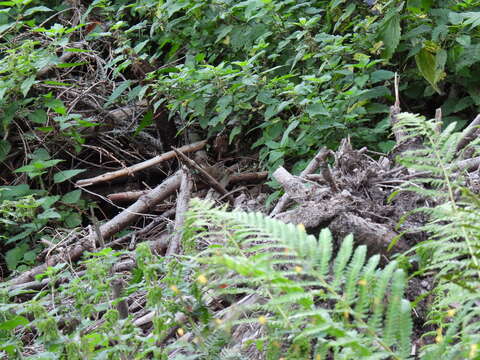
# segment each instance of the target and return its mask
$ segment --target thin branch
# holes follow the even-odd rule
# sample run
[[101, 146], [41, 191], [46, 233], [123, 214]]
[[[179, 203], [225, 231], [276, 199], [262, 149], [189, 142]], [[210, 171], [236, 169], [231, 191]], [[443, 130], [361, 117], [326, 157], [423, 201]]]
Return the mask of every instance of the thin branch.
[[194, 161], [189, 158], [179, 149], [173, 148], [173, 150], [189, 168], [197, 170], [204, 180], [218, 192], [223, 195], [227, 195], [227, 197], [231, 204], [233, 204], [234, 200], [232, 196], [227, 194], [228, 193], [224, 186], [221, 184], [205, 170]]
[[[91, 186], [91, 185], [103, 182], [108, 181], [121, 177], [126, 176], [145, 169], [158, 164], [165, 161], [173, 159], [175, 156], [175, 151], [171, 151], [157, 156], [148, 160], [123, 169], [112, 172], [109, 172], [93, 178], [87, 179], [81, 179], [76, 182], [76, 186], [79, 187]], [[186, 145], [178, 149], [182, 152], [194, 152], [199, 150], [203, 148], [206, 144], [206, 140], [198, 142], [192, 144]]]

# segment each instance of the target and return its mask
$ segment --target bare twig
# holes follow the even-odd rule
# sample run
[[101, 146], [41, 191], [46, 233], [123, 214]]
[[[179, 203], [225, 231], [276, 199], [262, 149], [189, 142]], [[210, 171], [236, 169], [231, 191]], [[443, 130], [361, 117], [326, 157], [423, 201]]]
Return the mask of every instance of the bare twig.
[[[98, 183], [112, 180], [124, 176], [131, 175], [136, 172], [158, 164], [165, 161], [175, 158], [175, 151], [170, 151], [161, 155], [160, 155], [148, 160], [141, 163], [136, 164], [130, 167], [119, 170], [113, 172], [109, 172], [93, 178], [87, 179], [82, 179], [76, 182], [76, 186], [80, 187], [83, 186], [89, 186]], [[194, 152], [202, 148], [206, 145], [206, 140], [184, 146], [178, 149], [182, 152]]]
[[394, 126], [398, 121], [398, 114], [401, 112], [399, 96], [399, 77], [397, 73], [395, 73], [394, 82], [395, 101], [394, 105], [390, 107], [390, 122], [393, 128], [394, 133], [397, 145], [398, 144], [400, 144], [405, 137], [405, 133], [400, 129], [399, 129]]
[[173, 148], [173, 150], [189, 168], [197, 170], [204, 180], [218, 192], [223, 195], [227, 195], [228, 201], [233, 204], [234, 201], [232, 196], [228, 194], [227, 190], [214, 178], [206, 171], [194, 161], [189, 158], [179, 149]]

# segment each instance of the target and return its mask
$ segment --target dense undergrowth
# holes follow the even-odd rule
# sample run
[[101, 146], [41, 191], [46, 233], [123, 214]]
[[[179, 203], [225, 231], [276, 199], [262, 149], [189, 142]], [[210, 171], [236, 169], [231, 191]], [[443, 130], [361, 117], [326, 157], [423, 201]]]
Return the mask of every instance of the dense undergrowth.
[[[23, 358], [147, 358], [152, 356], [162, 358], [179, 348], [188, 348], [194, 358], [237, 358], [230, 331], [233, 323], [224, 324], [213, 318], [208, 302], [217, 293], [229, 299], [237, 293], [261, 295], [269, 301], [250, 310], [258, 316], [237, 322], [262, 327], [261, 336], [247, 343], [273, 358], [408, 358], [412, 347], [410, 304], [402, 294], [410, 276], [435, 276], [437, 285], [432, 292], [424, 338], [413, 346], [422, 358], [480, 358], [478, 226], [478, 196], [470, 192], [452, 166], [457, 132], [474, 116], [480, 104], [478, 74], [480, 63], [480, 2], [472, 0], [347, 1], [249, 0], [244, 1], [144, 0], [49, 1], [17, 0], [0, 2], [0, 163], [0, 264], [5, 278], [33, 266], [44, 245], [54, 244], [89, 220], [88, 204], [70, 180], [89, 168], [90, 153], [104, 135], [137, 139], [155, 134], [155, 128], [171, 129], [178, 139], [192, 129], [208, 137], [225, 137], [233, 151], [256, 152], [263, 167], [270, 170], [286, 163], [298, 174], [321, 145], [334, 149], [342, 138], [349, 135], [356, 146], [387, 153], [394, 145], [388, 120], [394, 73], [399, 72], [402, 106], [410, 112], [420, 112], [432, 118], [436, 108], [442, 107], [444, 136], [438, 138], [437, 125], [407, 114], [401, 119], [412, 137], [424, 136], [426, 149], [406, 156], [405, 164], [417, 171], [434, 172], [425, 182], [436, 188], [420, 194], [434, 198], [438, 206], [427, 210], [433, 221], [423, 230], [433, 235], [399, 260], [377, 270], [378, 257], [367, 259], [363, 248], [353, 249], [349, 238], [337, 256], [328, 257], [328, 233], [323, 231], [316, 250], [302, 230], [272, 223], [258, 215], [238, 215], [196, 204], [191, 212], [185, 244], [221, 234], [232, 240], [227, 249], [192, 247], [188, 257], [175, 263], [153, 256], [145, 246], [136, 249], [137, 270], [128, 288], [131, 293], [141, 288], [147, 295], [147, 308], [155, 311], [152, 335], [146, 338], [128, 319], [121, 319], [109, 303], [109, 268], [123, 253], [107, 249], [87, 257], [85, 274], [78, 276], [60, 266], [49, 270], [45, 277], [71, 276], [71, 282], [36, 293], [32, 300], [19, 307], [10, 300], [19, 293], [0, 292], [0, 352], [19, 358], [26, 344], [39, 353]], [[105, 114], [112, 110], [141, 103], [143, 113], [120, 131]], [[195, 341], [159, 346], [173, 327], [180, 337], [188, 329]], [[290, 264], [280, 269], [277, 253], [265, 254], [267, 248], [288, 247]], [[241, 249], [254, 233], [266, 242], [255, 244], [256, 256]], [[281, 236], [278, 229], [310, 245], [300, 250]], [[178, 312], [187, 314], [187, 325], [178, 326]], [[162, 139], [164, 148], [172, 144], [171, 133]], [[227, 285], [217, 275], [223, 271], [230, 281]], [[128, 154], [127, 162], [134, 163], [141, 157]], [[420, 191], [417, 183], [407, 190]], [[376, 295], [367, 299], [367, 288]], [[112, 149], [97, 156], [111, 156]]]

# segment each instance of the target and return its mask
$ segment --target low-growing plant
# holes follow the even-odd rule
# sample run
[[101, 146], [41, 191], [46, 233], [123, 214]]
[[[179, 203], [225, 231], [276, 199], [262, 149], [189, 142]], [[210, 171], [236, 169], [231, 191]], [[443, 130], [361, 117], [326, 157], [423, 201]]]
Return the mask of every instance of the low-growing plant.
[[258, 314], [242, 320], [237, 323], [260, 323], [265, 329], [265, 335], [255, 340], [260, 348], [266, 351], [267, 358], [275, 358], [286, 352], [288, 358], [363, 358], [387, 358], [404, 359], [410, 356], [412, 323], [409, 302], [403, 298], [407, 275], [393, 261], [383, 269], [378, 269], [380, 255], [367, 259], [365, 246], [354, 247], [354, 239], [350, 235], [343, 241], [337, 253], [333, 254], [333, 241], [328, 228], [322, 231], [318, 239], [306, 233], [304, 228], [269, 218], [259, 213], [227, 212], [193, 199], [189, 216], [191, 225], [199, 231], [193, 236], [197, 243], [202, 239], [215, 243], [194, 257], [197, 261], [208, 265], [204, 275], [209, 279], [209, 286], [219, 295], [251, 294], [257, 296], [257, 301], [245, 310]]
[[480, 299], [480, 256], [478, 250], [480, 246], [480, 198], [467, 185], [465, 167], [461, 166], [462, 156], [466, 151], [474, 155], [479, 153], [479, 143], [478, 139], [469, 143], [466, 149], [461, 150], [459, 143], [467, 134], [454, 131], [456, 124], [452, 122], [440, 133], [441, 123], [437, 120], [427, 120], [425, 117], [409, 113], [401, 113], [395, 128], [405, 133], [405, 141], [414, 138], [422, 138], [424, 147], [408, 151], [399, 158], [400, 162], [418, 173], [424, 174], [403, 187], [402, 190], [414, 192], [432, 200], [433, 205], [415, 210], [425, 212], [430, 218], [429, 222], [420, 229], [431, 235], [427, 241], [421, 242], [411, 249], [422, 260], [419, 265], [420, 272], [429, 274], [437, 280], [433, 290], [435, 298], [429, 313], [429, 324], [433, 325], [435, 330], [423, 335], [433, 337], [435, 341], [422, 349], [422, 358], [431, 359], [440, 357], [445, 359], [468, 358], [473, 359], [478, 357], [478, 345], [480, 341], [480, 326], [478, 306]]

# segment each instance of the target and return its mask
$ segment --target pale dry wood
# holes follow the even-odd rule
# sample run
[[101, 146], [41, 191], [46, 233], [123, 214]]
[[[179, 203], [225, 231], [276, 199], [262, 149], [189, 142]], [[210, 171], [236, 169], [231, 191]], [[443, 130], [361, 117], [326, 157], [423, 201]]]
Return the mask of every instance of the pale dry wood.
[[280, 166], [272, 175], [274, 179], [278, 181], [282, 186], [290, 198], [303, 198], [307, 196], [308, 192], [307, 188], [304, 185], [300, 179], [294, 176], [287, 171], [284, 167]]
[[[261, 181], [266, 179], [268, 175], [267, 170], [262, 172], [251, 172], [247, 173], [235, 174], [231, 175], [228, 179], [228, 185], [235, 184], [242, 182], [254, 182]], [[152, 190], [140, 190], [138, 191], [130, 191], [110, 194], [106, 197], [110, 200], [114, 202], [128, 202], [135, 201], [141, 196], [147, 193]], [[197, 184], [197, 189], [201, 189], [203, 184]]]
[[393, 126], [398, 122], [398, 115], [401, 112], [399, 96], [399, 77], [397, 73], [395, 73], [394, 82], [395, 101], [394, 105], [390, 107], [390, 122], [392, 126], [395, 138], [397, 145], [401, 144], [406, 135], [404, 131]]
[[145, 212], [149, 210], [175, 192], [179, 188], [181, 181], [181, 174], [177, 172], [148, 193], [142, 196], [133, 204], [109, 221], [101, 226], [100, 229], [104, 239], [107, 239], [130, 224]]
[[[136, 202], [106, 223], [100, 226], [100, 231], [104, 240], [108, 239], [116, 233], [123, 229], [145, 212], [165, 199], [172, 194], [179, 188], [181, 180], [180, 172], [177, 172], [147, 194], [139, 198]], [[20, 284], [34, 280], [35, 276], [46, 271], [49, 266], [54, 266], [62, 262], [69, 261], [73, 262], [79, 260], [85, 251], [93, 250], [91, 240], [87, 238], [79, 241], [79, 243], [69, 250], [67, 254], [57, 255], [51, 257], [43, 264], [39, 265], [11, 280], [11, 285]]]
[[462, 137], [457, 144], [456, 148], [456, 152], [459, 152], [461, 150], [478, 136], [480, 124], [480, 114], [476, 116], [476, 117], [464, 130], [462, 134]]
[[[324, 162], [326, 158], [330, 153], [329, 149], [322, 148], [317, 154], [310, 162], [306, 168], [300, 173], [300, 178], [304, 178], [309, 175], [315, 172]], [[274, 216], [283, 211], [286, 207], [290, 199], [288, 194], [284, 194], [278, 202], [275, 207], [272, 211], [270, 216]]]
[[454, 170], [464, 170], [470, 172], [474, 171], [480, 167], [480, 157], [477, 157], [473, 158], [459, 161], [451, 165]]
[[[156, 156], [153, 158], [126, 168], [111, 172], [108, 172], [99, 176], [88, 179], [82, 179], [76, 182], [76, 186], [79, 187], [91, 186], [91, 185], [103, 182], [108, 181], [121, 177], [131, 175], [134, 173], [159, 164], [165, 161], [173, 159], [176, 156], [175, 151], [170, 151], [160, 155]], [[206, 140], [198, 142], [192, 144], [186, 145], [178, 149], [182, 152], [186, 153], [193, 152], [197, 151], [203, 148], [206, 144]]]
[[166, 256], [171, 256], [178, 253], [180, 248], [181, 241], [183, 236], [183, 228], [185, 219], [185, 215], [187, 211], [191, 195], [192, 185], [191, 177], [186, 167], [181, 168], [181, 182], [179, 194], [177, 198], [176, 211], [174, 234], [167, 250]]

